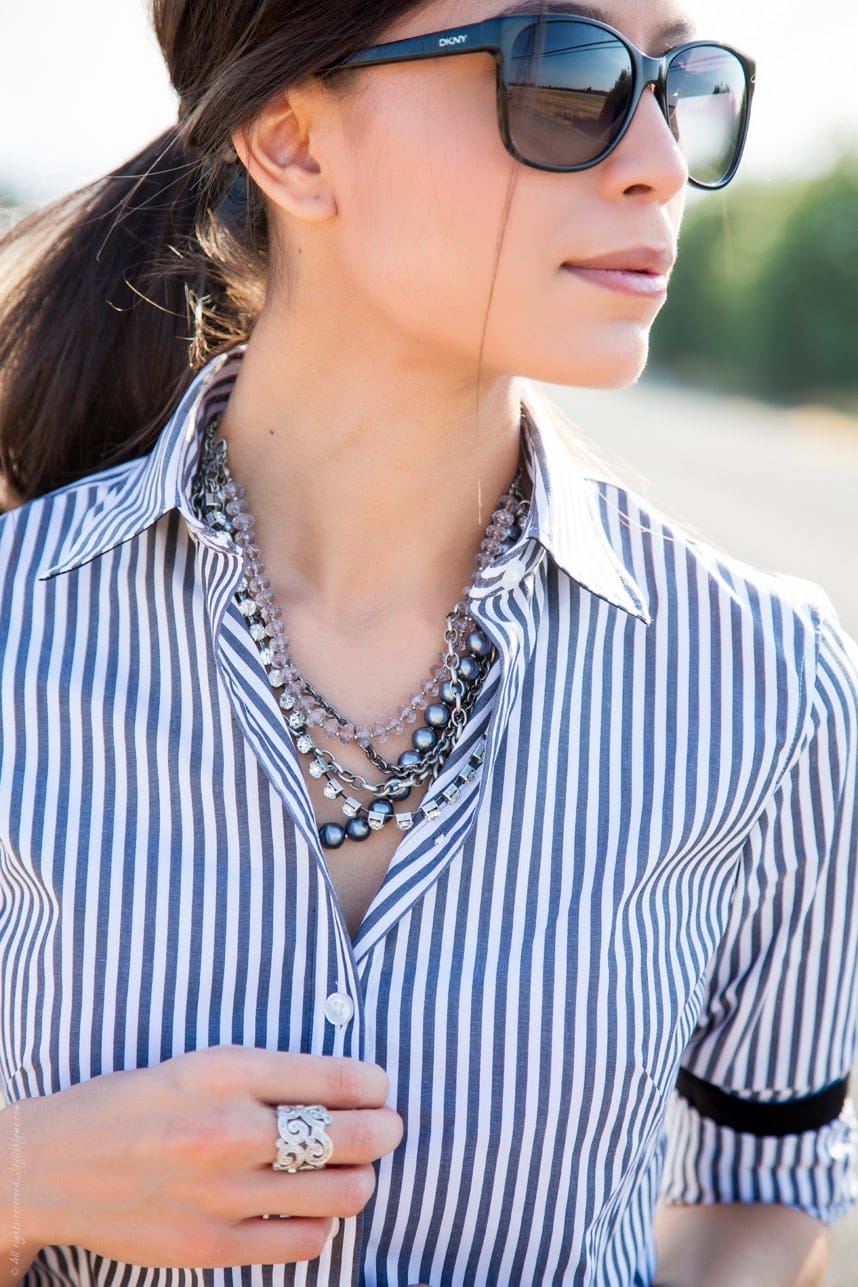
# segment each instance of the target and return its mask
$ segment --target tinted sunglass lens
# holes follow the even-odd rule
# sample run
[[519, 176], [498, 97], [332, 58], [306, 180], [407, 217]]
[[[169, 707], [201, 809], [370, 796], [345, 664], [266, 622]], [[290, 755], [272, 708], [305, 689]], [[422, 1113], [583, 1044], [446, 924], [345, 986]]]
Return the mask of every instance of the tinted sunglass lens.
[[705, 186], [719, 186], [734, 168], [741, 140], [746, 112], [747, 83], [743, 65], [731, 52], [712, 46], [694, 46], [676, 55], [668, 70], [667, 95], [671, 127], [686, 158], [691, 178]]
[[537, 164], [563, 166], [582, 165], [594, 160], [614, 141], [624, 122], [632, 89], [632, 66], [629, 53], [619, 40], [595, 26], [560, 19], [534, 23], [519, 34], [507, 65], [508, 104], [510, 135], [520, 155]]

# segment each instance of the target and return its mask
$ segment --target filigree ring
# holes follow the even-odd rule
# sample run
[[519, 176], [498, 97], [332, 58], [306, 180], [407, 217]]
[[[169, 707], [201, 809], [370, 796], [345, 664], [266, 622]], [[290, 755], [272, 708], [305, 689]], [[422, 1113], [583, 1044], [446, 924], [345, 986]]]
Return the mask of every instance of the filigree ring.
[[333, 1155], [333, 1143], [324, 1128], [333, 1119], [323, 1105], [276, 1105], [278, 1131], [276, 1160], [272, 1164], [273, 1169], [293, 1173], [306, 1170], [323, 1169]]

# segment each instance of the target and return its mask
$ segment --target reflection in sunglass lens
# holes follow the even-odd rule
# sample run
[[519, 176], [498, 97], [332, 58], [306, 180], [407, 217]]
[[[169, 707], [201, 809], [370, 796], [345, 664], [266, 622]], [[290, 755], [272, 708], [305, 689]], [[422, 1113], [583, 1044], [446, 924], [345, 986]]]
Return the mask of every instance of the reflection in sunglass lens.
[[670, 64], [667, 81], [667, 92], [671, 127], [686, 158], [691, 177], [703, 185], [716, 185], [725, 178], [733, 166], [745, 112], [746, 84], [744, 69], [738, 59], [728, 51], [708, 46], [699, 46], [680, 52]]
[[[586, 22], [551, 18], [528, 25], [518, 36], [506, 64], [510, 134], [520, 156], [537, 164], [562, 167], [589, 164], [611, 147], [626, 124], [633, 89], [634, 71], [630, 52], [616, 36]], [[742, 62], [727, 49], [702, 44], [679, 51], [669, 65], [666, 94], [669, 124], [686, 158], [691, 178], [703, 186], [718, 186], [733, 170], [746, 116], [747, 82]]]
[[625, 118], [632, 87], [632, 65], [627, 49], [609, 33], [582, 23], [558, 21], [535, 23], [525, 29], [516, 40], [507, 68], [509, 124], [513, 142], [521, 155], [540, 164], [562, 166], [584, 164], [596, 158], [614, 140]]

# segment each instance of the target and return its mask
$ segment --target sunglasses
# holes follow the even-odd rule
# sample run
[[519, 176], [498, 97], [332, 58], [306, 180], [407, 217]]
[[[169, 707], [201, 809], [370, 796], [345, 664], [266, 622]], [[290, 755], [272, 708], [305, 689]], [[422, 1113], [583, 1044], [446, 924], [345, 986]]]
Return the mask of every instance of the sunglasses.
[[515, 159], [537, 169], [564, 172], [584, 170], [600, 163], [617, 147], [629, 127], [644, 90], [652, 85], [662, 112], [688, 166], [690, 183], [702, 189], [722, 189], [735, 175], [745, 143], [754, 88], [755, 62], [726, 45], [707, 41], [687, 42], [658, 57], [646, 56], [613, 27], [590, 18], [553, 14], [537, 16], [507, 15], [456, 28], [375, 46], [351, 55], [325, 70], [325, 75], [362, 66], [374, 66], [475, 52], [488, 52], [496, 59], [498, 119], [504, 146]]

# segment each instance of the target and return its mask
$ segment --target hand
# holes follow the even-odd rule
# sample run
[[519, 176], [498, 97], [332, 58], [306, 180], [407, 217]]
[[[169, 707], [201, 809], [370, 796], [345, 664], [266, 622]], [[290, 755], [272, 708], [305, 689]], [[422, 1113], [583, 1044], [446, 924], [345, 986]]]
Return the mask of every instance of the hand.
[[[357, 1215], [371, 1197], [376, 1179], [371, 1163], [398, 1146], [403, 1126], [395, 1111], [382, 1106], [390, 1088], [384, 1070], [358, 1061], [233, 1047], [219, 1047], [180, 1055], [152, 1068], [103, 1075], [53, 1095], [19, 1102], [17, 1131], [23, 1150], [21, 1225], [26, 1246], [34, 1251], [47, 1244], [81, 1245], [108, 1258], [151, 1267], [209, 1267], [292, 1262], [318, 1257], [332, 1233], [334, 1218]], [[333, 1158], [324, 1170], [290, 1173], [273, 1171], [277, 1133], [274, 1105], [281, 1103], [325, 1104], [333, 1116], [327, 1131], [333, 1143]], [[289, 1214], [289, 1220], [262, 1220], [265, 1214]]]

